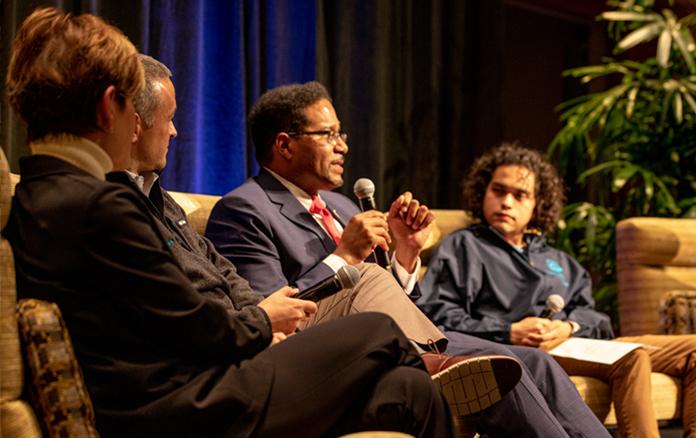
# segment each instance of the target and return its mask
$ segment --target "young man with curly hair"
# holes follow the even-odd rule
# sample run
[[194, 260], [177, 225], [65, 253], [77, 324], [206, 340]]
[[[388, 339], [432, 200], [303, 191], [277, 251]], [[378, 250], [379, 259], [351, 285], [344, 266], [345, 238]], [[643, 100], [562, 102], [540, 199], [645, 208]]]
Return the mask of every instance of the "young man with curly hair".
[[[504, 144], [478, 158], [464, 182], [464, 205], [481, 223], [454, 232], [447, 236], [431, 260], [427, 273], [420, 285], [423, 295], [420, 305], [438, 325], [448, 330], [460, 332], [507, 344], [512, 348], [550, 350], [572, 336], [605, 339], [614, 338], [608, 316], [594, 310], [590, 275], [576, 260], [546, 243], [545, 234], [554, 229], [564, 204], [563, 183], [555, 170], [538, 152], [513, 144]], [[696, 335], [672, 336], [650, 335], [648, 336], [617, 338], [617, 341], [636, 342], [659, 348], [640, 348], [609, 365], [564, 358], [555, 358], [569, 374], [595, 377], [610, 384], [622, 437], [659, 437], [657, 424], [650, 400], [650, 372], [656, 371], [680, 378], [683, 384], [683, 418], [686, 437], [696, 435]], [[566, 302], [562, 311], [549, 318], [540, 316], [548, 295], [560, 294]]]

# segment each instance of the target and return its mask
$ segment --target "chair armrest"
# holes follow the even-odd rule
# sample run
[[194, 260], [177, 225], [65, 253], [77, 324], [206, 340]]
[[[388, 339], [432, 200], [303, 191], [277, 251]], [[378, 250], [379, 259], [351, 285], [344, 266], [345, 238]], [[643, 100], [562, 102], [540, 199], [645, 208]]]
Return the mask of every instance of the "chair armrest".
[[98, 437], [95, 425], [95, 415], [67, 330], [59, 309], [55, 304], [35, 299], [21, 299], [17, 305], [17, 318], [29, 375], [28, 385], [32, 403], [47, 436], [77, 436], [89, 438]]

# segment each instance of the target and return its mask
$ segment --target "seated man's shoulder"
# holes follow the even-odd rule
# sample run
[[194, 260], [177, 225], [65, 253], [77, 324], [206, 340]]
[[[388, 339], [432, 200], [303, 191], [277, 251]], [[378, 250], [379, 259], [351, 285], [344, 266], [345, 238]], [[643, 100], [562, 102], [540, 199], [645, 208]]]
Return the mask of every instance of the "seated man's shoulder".
[[217, 202], [216, 205], [224, 205], [227, 207], [232, 208], [236, 206], [256, 206], [261, 202], [268, 201], [268, 196], [262, 187], [253, 179], [249, 179], [241, 185], [222, 196]]
[[447, 241], [451, 244], [458, 244], [477, 241], [481, 236], [481, 232], [480, 225], [470, 225], [470, 226], [459, 228], [454, 230], [447, 234], [443, 240], [443, 242]]

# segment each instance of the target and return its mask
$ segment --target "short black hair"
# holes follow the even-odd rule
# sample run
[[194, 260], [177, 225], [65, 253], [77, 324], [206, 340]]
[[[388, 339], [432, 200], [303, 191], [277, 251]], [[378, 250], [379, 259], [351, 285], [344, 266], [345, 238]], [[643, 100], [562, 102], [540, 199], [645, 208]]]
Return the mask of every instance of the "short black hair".
[[323, 85], [315, 81], [302, 84], [289, 84], [274, 88], [264, 93], [253, 106], [248, 117], [249, 130], [256, 149], [256, 159], [261, 164], [267, 164], [271, 159], [272, 146], [279, 132], [301, 131], [308, 122], [303, 110], [322, 99], [331, 100], [327, 90]]
[[544, 233], [553, 231], [558, 221], [565, 202], [563, 181], [558, 174], [555, 168], [537, 151], [523, 147], [517, 142], [504, 143], [481, 156], [474, 163], [469, 173], [463, 182], [463, 193], [464, 209], [470, 211], [474, 217], [484, 222], [483, 207], [483, 202], [486, 190], [497, 168], [501, 166], [510, 165], [520, 166], [529, 169], [535, 176], [535, 211], [527, 228], [535, 228]]

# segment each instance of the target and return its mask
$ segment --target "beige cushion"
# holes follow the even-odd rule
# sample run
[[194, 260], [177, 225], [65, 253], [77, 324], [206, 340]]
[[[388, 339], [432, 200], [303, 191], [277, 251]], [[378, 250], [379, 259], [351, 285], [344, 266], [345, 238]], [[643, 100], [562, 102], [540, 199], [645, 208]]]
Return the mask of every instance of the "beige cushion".
[[9, 214], [11, 199], [11, 194], [12, 192], [10, 179], [9, 166], [4, 153], [0, 148], [0, 229], [4, 228], [8, 218]]
[[205, 229], [209, 215], [216, 202], [221, 198], [219, 196], [178, 192], [168, 192], [174, 199], [185, 211], [189, 223], [200, 235], [204, 235]]
[[14, 195], [15, 187], [18, 183], [20, 179], [20, 177], [19, 175], [14, 173], [10, 173], [10, 182], [11, 194]]
[[617, 251], [622, 254], [621, 262], [635, 264], [682, 266], [696, 266], [696, 219], [653, 218], [649, 217], [641, 217], [622, 220], [617, 225]]
[[659, 315], [659, 302], [664, 292], [671, 290], [696, 290], [696, 219], [638, 218], [621, 220], [617, 226], [617, 262], [618, 296], [621, 330], [622, 336], [663, 333]]
[[40, 428], [32, 409], [24, 400], [15, 400], [13, 401], [3, 401], [0, 405], [0, 435], [3, 438], [39, 438], [42, 436]]
[[9, 243], [4, 239], [0, 239], [0, 401], [19, 399], [22, 389], [22, 368], [17, 323], [15, 313], [16, 296], [15, 285], [14, 261]]
[[[657, 421], [677, 419], [681, 417], [681, 387], [680, 380], [661, 373], [651, 373], [652, 402]], [[617, 424], [614, 405], [611, 401], [611, 392], [609, 386], [602, 381], [591, 377], [577, 376], [571, 376], [571, 380], [575, 385], [583, 399], [595, 414], [605, 425], [612, 426]]]
[[445, 236], [455, 230], [469, 226], [474, 222], [469, 213], [463, 210], [437, 209], [433, 209], [432, 211], [436, 219], [431, 234], [426, 242], [420, 255], [422, 264], [419, 274], [419, 279], [424, 275], [431, 257]]
[[[609, 386], [602, 381], [591, 377], [571, 376], [571, 380], [575, 385], [580, 395], [590, 408], [600, 420], [604, 421], [608, 416], [609, 412], [613, 410], [613, 406], [611, 402]], [[614, 422], [615, 424], [615, 417], [612, 417]]]

